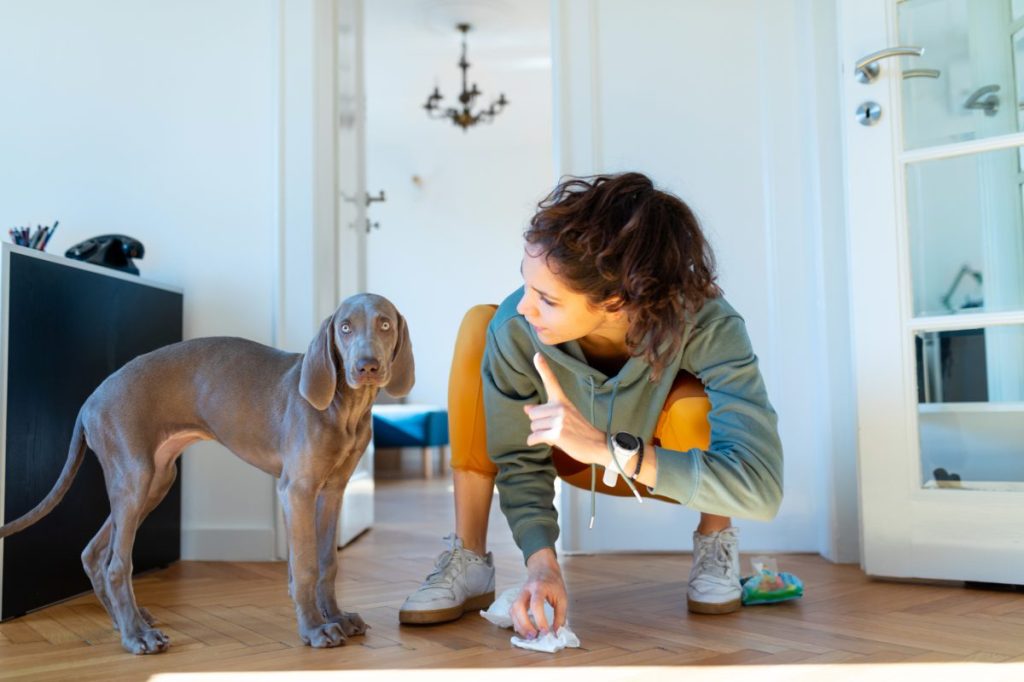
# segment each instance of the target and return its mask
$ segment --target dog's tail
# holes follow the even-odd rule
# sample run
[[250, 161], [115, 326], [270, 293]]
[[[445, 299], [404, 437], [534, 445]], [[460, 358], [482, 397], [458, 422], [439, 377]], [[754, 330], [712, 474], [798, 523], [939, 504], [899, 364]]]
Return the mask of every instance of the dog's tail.
[[69, 454], [63, 469], [54, 486], [45, 498], [34, 508], [23, 516], [0, 527], [0, 538], [6, 537], [18, 532], [32, 525], [51, 512], [62, 499], [69, 489], [86, 453], [87, 447], [81, 413], [79, 413], [75, 424], [69, 449]]

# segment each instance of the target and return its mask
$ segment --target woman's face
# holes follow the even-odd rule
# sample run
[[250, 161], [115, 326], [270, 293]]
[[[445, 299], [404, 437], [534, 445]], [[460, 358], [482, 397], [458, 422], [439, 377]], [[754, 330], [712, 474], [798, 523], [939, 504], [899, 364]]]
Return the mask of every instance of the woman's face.
[[584, 295], [570, 290], [548, 266], [543, 255], [534, 256], [527, 246], [520, 270], [524, 279], [524, 295], [516, 309], [535, 328], [538, 338], [547, 345], [553, 345], [583, 337], [605, 327], [619, 323], [622, 313], [609, 313], [602, 309], [590, 306]]

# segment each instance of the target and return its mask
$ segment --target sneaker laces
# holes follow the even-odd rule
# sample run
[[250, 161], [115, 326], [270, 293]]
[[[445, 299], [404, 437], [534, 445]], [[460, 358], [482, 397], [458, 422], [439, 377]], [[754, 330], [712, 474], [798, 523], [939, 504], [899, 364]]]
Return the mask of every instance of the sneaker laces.
[[435, 567], [426, 578], [423, 584], [425, 586], [437, 586], [452, 587], [452, 573], [446, 570], [457, 552], [461, 554], [461, 548], [456, 546], [456, 539], [454, 534], [450, 534], [443, 539], [449, 543], [449, 549], [444, 550], [438, 557], [435, 562]]
[[729, 578], [734, 569], [733, 543], [724, 542], [720, 532], [708, 540], [699, 539], [697, 545], [699, 549], [697, 560], [697, 573], [702, 574], [711, 574]]

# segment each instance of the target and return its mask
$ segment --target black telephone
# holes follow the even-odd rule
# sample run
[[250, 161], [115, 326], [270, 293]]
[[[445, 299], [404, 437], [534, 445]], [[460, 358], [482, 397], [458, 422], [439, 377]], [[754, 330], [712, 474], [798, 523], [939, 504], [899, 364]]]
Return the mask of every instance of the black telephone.
[[131, 259], [144, 257], [144, 248], [142, 243], [135, 239], [124, 235], [112, 234], [94, 237], [77, 244], [66, 251], [65, 256], [71, 258], [139, 275], [139, 270]]

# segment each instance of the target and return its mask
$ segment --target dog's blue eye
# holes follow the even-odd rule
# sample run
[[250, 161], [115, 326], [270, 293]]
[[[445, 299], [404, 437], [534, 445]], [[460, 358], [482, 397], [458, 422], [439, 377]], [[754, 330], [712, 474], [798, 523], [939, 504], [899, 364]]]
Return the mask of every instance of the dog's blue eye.
[[341, 327], [341, 331], [346, 334], [347, 334], [351, 332], [351, 326], [347, 324], [343, 324]]
[[386, 321], [384, 322], [383, 322], [381, 326], [384, 331], [389, 330], [391, 326], [390, 322]]

